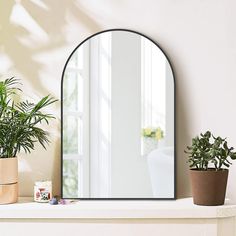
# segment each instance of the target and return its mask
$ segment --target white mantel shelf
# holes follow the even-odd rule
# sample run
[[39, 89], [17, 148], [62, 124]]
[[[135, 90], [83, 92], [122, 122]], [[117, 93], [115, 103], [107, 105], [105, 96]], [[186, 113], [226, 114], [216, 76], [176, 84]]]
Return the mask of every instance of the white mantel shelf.
[[118, 201], [114, 200], [106, 201], [103, 200], [99, 201], [78, 201], [68, 205], [51, 205], [47, 203], [34, 203], [31, 198], [20, 198], [18, 204], [0, 205], [0, 219], [40, 219], [44, 218], [51, 219], [49, 218], [58, 219], [168, 219], [203, 218], [217, 218], [236, 217], [236, 205], [231, 205], [228, 200], [224, 206], [212, 206], [210, 207], [193, 205], [192, 198], [188, 198], [168, 201]]

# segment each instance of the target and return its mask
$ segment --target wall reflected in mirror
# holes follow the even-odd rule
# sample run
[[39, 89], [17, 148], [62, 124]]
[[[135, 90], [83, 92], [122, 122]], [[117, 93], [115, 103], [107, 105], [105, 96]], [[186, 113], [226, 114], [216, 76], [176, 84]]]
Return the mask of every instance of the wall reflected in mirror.
[[64, 69], [62, 88], [63, 110], [62, 143], [63, 147], [62, 160], [62, 192], [63, 198], [174, 198], [174, 167], [175, 163], [174, 150], [174, 79], [171, 67], [166, 57], [159, 47], [146, 37], [130, 31], [115, 30], [101, 33], [90, 38], [83, 43], [74, 51]]

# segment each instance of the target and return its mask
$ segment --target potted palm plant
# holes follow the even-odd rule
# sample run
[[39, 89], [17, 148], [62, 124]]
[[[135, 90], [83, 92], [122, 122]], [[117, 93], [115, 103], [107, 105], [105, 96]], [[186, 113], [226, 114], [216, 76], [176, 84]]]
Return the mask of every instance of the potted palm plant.
[[230, 160], [236, 160], [236, 153], [233, 147], [228, 147], [227, 143], [226, 138], [216, 137], [208, 130], [205, 134], [201, 134], [198, 136], [192, 139], [192, 145], [187, 147], [185, 151], [188, 155], [188, 161], [190, 168], [190, 175], [192, 186], [193, 200], [195, 204], [200, 205], [205, 205], [209, 206], [214, 205], [223, 205], [225, 200], [225, 195], [227, 183], [228, 175], [228, 169], [232, 163], [231, 164]]
[[46, 114], [41, 111], [44, 108], [57, 101], [48, 95], [44, 97], [36, 104], [27, 101], [19, 102], [15, 102], [13, 98], [21, 89], [19, 87], [19, 81], [13, 77], [0, 82], [0, 204], [13, 203], [17, 201], [18, 193], [18, 165], [17, 154], [22, 150], [29, 154], [34, 148], [37, 141], [45, 148], [49, 141], [48, 136], [50, 134], [39, 126], [42, 122], [48, 124], [50, 119], [55, 118], [50, 114]]

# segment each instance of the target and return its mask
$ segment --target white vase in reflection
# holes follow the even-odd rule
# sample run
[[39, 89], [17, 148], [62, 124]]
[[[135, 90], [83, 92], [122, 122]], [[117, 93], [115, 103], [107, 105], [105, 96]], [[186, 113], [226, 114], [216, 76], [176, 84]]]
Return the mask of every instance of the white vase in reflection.
[[152, 151], [158, 148], [158, 140], [154, 138], [150, 137], [143, 137], [143, 148], [142, 155], [146, 156], [147, 155]]
[[174, 149], [173, 145], [168, 147], [159, 147], [158, 149], [154, 150], [147, 155], [147, 160], [150, 178], [152, 187], [153, 197], [158, 198], [173, 198], [174, 196]]

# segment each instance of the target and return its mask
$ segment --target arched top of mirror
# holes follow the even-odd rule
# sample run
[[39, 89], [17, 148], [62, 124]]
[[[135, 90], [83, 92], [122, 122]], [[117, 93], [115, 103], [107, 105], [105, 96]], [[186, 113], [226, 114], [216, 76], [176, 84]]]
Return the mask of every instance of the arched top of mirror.
[[156, 50], [158, 50], [160, 54], [163, 54], [169, 65], [172, 72], [174, 85], [175, 83], [175, 79], [173, 67], [171, 62], [167, 54], [156, 41], [145, 35], [139, 32], [133, 30], [125, 29], [107, 29], [109, 30], [104, 30], [96, 33], [90, 36], [85, 39], [80, 43], [74, 49], [69, 56], [67, 60], [63, 69], [62, 75], [61, 86], [62, 84], [61, 88], [63, 88], [63, 80], [65, 72], [67, 65], [73, 56], [79, 48], [80, 47], [89, 42], [89, 40], [95, 37], [99, 37], [102, 33], [103, 35], [106, 33], [115, 33], [117, 32], [123, 34], [127, 34], [135, 36], [133, 37], [137, 37], [137, 36], [141, 38], [145, 41], [153, 44], [157, 47]]

